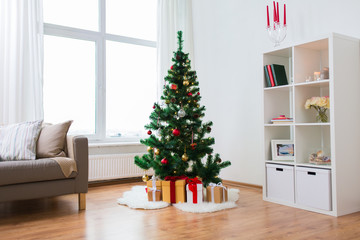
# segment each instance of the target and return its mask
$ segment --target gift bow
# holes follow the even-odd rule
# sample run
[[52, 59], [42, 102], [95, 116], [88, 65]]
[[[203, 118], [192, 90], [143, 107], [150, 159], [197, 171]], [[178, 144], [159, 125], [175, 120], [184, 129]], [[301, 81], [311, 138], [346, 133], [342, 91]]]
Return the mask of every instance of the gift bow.
[[202, 184], [202, 183], [196, 176], [195, 178], [189, 179], [186, 180], [187, 183], [190, 191], [193, 193], [193, 203], [197, 204], [197, 184]]
[[156, 191], [160, 191], [161, 190], [157, 190], [156, 185], [157, 176], [156, 178], [153, 174], [151, 181], [152, 179], [152, 187], [149, 187], [148, 190], [152, 191], [152, 198], [153, 200], [151, 201], [155, 202], [156, 200]]
[[222, 185], [222, 183], [220, 182], [216, 184], [214, 183], [210, 183], [209, 186], [211, 186], [211, 193], [212, 203], [214, 203], [214, 188], [217, 187], [222, 187], [223, 189], [223, 198], [225, 198], [225, 193], [226, 187]]
[[168, 176], [163, 179], [166, 181], [170, 181], [170, 202], [172, 203], [176, 203], [175, 190], [175, 181], [178, 180], [187, 180], [187, 177], [183, 175], [181, 176]]

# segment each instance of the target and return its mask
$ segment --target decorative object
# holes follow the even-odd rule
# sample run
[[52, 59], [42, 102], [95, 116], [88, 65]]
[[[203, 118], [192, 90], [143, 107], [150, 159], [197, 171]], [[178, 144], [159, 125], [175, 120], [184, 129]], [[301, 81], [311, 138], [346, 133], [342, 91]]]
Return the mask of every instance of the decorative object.
[[148, 197], [148, 201], [156, 202], [157, 201], [161, 201], [161, 194], [162, 186], [161, 181], [160, 181], [153, 175], [151, 180], [147, 181], [147, 186], [146, 190]]
[[289, 118], [284, 115], [280, 115], [279, 117], [273, 118], [271, 120], [272, 124], [286, 124], [293, 123], [293, 118]]
[[221, 184], [223, 183], [214, 184], [216, 183], [210, 183], [208, 187], [207, 185], [206, 191], [207, 201], [209, 202], [216, 203], [220, 203], [228, 201], [228, 194], [227, 187], [223, 185]]
[[318, 81], [321, 80], [320, 75], [322, 74], [319, 72], [314, 72], [314, 81]]
[[[126, 205], [130, 208], [135, 209], [157, 209], [164, 208], [170, 206], [170, 204], [166, 202], [161, 201], [155, 202], [149, 202], [145, 190], [145, 186], [134, 186], [130, 191], [126, 191], [121, 198], [117, 199], [117, 203], [120, 205]], [[239, 199], [239, 189], [228, 189], [228, 202], [225, 202], [218, 204], [208, 202], [204, 202], [196, 204], [188, 203], [183, 203], [173, 204], [173, 206], [180, 210], [185, 212], [198, 213], [206, 213], [219, 211], [236, 207], [237, 206], [235, 202]]]
[[179, 136], [180, 134], [180, 130], [178, 129], [174, 129], [173, 132], [174, 137], [175, 136]]
[[281, 42], [285, 39], [287, 30], [286, 19], [286, 6], [284, 3], [284, 21], [282, 25], [280, 22], [280, 18], [279, 5], [278, 1], [275, 6], [275, 1], [273, 1], [273, 23], [272, 27], [270, 24], [269, 11], [269, 6], [267, 6], [267, 28], [268, 34], [271, 40], [271, 41], [275, 43], [275, 47], [279, 46]]
[[330, 157], [324, 155], [324, 152], [321, 150], [320, 150], [315, 153], [310, 154], [309, 159], [309, 163], [315, 164], [318, 165], [329, 165], [331, 164], [331, 160]]
[[329, 68], [328, 67], [324, 67], [322, 71], [321, 72], [320, 78], [323, 79], [329, 79]]
[[186, 202], [185, 188], [186, 182], [187, 177], [183, 176], [167, 176], [169, 177], [165, 177], [165, 179], [162, 183], [162, 198], [164, 202], [173, 203], [182, 203]]
[[327, 109], [331, 108], [330, 107], [330, 101], [328, 96], [324, 96], [326, 97], [313, 97], [307, 100], [305, 104], [305, 109], [307, 109], [314, 108], [317, 112], [316, 121], [322, 123], [328, 122], [328, 117], [326, 113]]
[[271, 140], [272, 158], [272, 160], [282, 161], [283, 160], [294, 160], [294, 144], [292, 140]]
[[186, 191], [187, 195], [187, 202], [190, 203], [195, 204], [202, 203], [203, 201], [203, 186], [201, 181], [196, 177], [195, 178], [187, 179]]
[[142, 177], [142, 180], [143, 182], [147, 182], [149, 180], [149, 176], [146, 174], [145, 173]]

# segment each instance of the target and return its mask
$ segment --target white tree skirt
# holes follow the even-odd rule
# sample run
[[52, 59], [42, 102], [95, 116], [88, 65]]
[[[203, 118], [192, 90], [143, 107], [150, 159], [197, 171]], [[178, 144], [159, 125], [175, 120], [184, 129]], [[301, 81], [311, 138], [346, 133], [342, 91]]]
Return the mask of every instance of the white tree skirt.
[[[170, 206], [170, 204], [162, 201], [156, 202], [148, 202], [147, 195], [145, 190], [145, 186], [134, 186], [131, 190], [124, 193], [122, 198], [117, 199], [117, 203], [122, 205], [126, 205], [131, 208], [138, 209], [157, 209], [164, 208]], [[198, 203], [199, 204], [185, 203], [173, 204], [173, 206], [183, 211], [187, 212], [200, 213], [213, 212], [236, 207], [236, 202], [239, 198], [239, 189], [228, 189], [228, 199], [230, 201], [218, 204], [208, 202]]]

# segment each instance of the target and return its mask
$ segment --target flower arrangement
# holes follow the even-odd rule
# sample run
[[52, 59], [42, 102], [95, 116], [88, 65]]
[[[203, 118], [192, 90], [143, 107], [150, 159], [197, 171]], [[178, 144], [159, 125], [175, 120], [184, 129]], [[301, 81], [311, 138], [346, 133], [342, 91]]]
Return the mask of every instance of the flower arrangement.
[[326, 114], [327, 109], [331, 108], [330, 107], [330, 101], [328, 96], [324, 96], [326, 97], [313, 97], [309, 99], [307, 99], [305, 105], [305, 109], [307, 109], [314, 108], [317, 112], [316, 120], [319, 122], [328, 122], [328, 117]]

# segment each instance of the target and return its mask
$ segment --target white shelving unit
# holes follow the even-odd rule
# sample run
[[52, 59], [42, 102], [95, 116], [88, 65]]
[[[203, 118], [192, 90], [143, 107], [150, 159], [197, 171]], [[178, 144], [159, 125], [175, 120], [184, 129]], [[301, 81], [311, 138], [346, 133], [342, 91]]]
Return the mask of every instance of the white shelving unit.
[[[263, 83], [263, 154], [265, 173], [263, 192], [264, 200], [334, 216], [339, 216], [360, 211], [360, 160], [360, 61], [359, 40], [338, 34], [332, 33], [327, 36], [307, 42], [263, 53], [263, 65], [274, 64], [280, 64], [285, 66], [288, 81], [288, 85], [276, 87], [266, 87], [265, 77]], [[272, 161], [271, 143], [272, 139], [288, 139], [294, 141], [294, 150], [295, 160], [287, 161]], [[314, 96], [330, 96], [330, 108], [328, 112], [329, 121], [325, 123], [316, 123], [316, 110], [304, 108], [305, 101]], [[319, 150], [323, 150], [325, 154], [331, 158], [331, 165], [316, 165], [309, 163], [309, 155]], [[306, 82], [307, 76], [313, 76], [314, 72], [319, 72], [325, 67], [329, 67], [329, 79]], [[294, 122], [289, 124], [273, 125], [270, 120], [281, 114], [293, 118]], [[276, 192], [283, 188], [289, 192], [287, 197], [281, 198], [284, 194]], [[325, 199], [323, 207], [318, 199]], [[293, 189], [289, 191], [289, 181]]]

